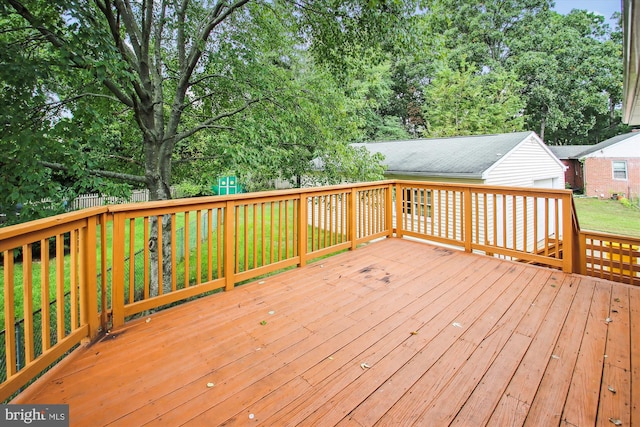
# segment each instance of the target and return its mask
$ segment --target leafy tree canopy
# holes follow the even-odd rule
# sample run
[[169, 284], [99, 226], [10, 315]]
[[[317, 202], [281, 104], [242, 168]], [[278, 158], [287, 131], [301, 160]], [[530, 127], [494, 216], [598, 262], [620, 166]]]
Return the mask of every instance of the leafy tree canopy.
[[[393, 107], [381, 114], [402, 118], [406, 129], [412, 136], [475, 132], [493, 133], [522, 126], [501, 126], [501, 120], [493, 120], [489, 115], [503, 118], [505, 106], [513, 118], [527, 129], [536, 131], [549, 144], [593, 144], [628, 130], [621, 122], [622, 49], [620, 25], [611, 29], [602, 16], [576, 9], [566, 16], [552, 11], [552, 0], [493, 0], [478, 2], [459, 0], [426, 0], [424, 11], [415, 30], [421, 37], [411, 54], [395, 55], [391, 67], [395, 91], [389, 104]], [[480, 87], [485, 78], [493, 85], [502, 84], [501, 90], [512, 102], [495, 104], [492, 95], [483, 93]], [[484, 108], [474, 110], [464, 108], [465, 98], [451, 99], [464, 86], [466, 95], [483, 99]], [[521, 111], [512, 110], [519, 106]]]
[[432, 82], [427, 87], [425, 96], [426, 100], [423, 113], [426, 123], [426, 134], [431, 137], [438, 137], [513, 132], [523, 130], [524, 122], [521, 112], [524, 104], [519, 95], [520, 84], [513, 74], [504, 70], [495, 70], [490, 73], [479, 73], [474, 67], [463, 64], [461, 70], [452, 70], [445, 65], [436, 74]]
[[367, 56], [378, 62], [379, 45], [402, 46], [412, 32], [405, 31], [419, 5], [415, 1], [323, 0], [310, 2], [175, 0], [129, 2], [125, 0], [72, 0], [63, 2], [38, 0], [8, 0], [0, 6], [0, 56], [0, 72], [3, 134], [1, 142], [5, 154], [1, 205], [8, 206], [49, 196], [58, 199], [91, 189], [120, 191], [133, 186], [149, 188], [152, 199], [170, 198], [169, 188], [177, 179], [206, 183], [207, 178], [232, 169], [259, 183], [271, 177], [293, 178], [311, 170], [313, 158], [323, 157], [340, 166], [326, 171], [328, 181], [380, 176], [376, 161], [349, 149], [348, 142], [359, 139], [362, 129], [352, 123], [350, 113], [357, 109], [337, 81], [350, 73], [349, 58]]

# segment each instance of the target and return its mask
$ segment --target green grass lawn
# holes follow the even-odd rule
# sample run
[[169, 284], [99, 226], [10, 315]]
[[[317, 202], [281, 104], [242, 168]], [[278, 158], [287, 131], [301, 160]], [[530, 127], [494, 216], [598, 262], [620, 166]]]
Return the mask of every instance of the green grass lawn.
[[[274, 203], [273, 208], [267, 208], [264, 213], [264, 218], [261, 210], [257, 210], [255, 219], [252, 208], [247, 212], [248, 218], [241, 209], [238, 218], [241, 231], [237, 241], [241, 249], [247, 246], [247, 251], [241, 250], [238, 256], [239, 271], [245, 271], [245, 252], [248, 256], [247, 263], [248, 270], [265, 264], [269, 264], [272, 259], [276, 261], [293, 257], [296, 250], [292, 230], [296, 222], [291, 204], [285, 213], [280, 212], [280, 205]], [[176, 267], [177, 287], [184, 288], [186, 280], [191, 285], [195, 284], [198, 266], [195, 241], [196, 237], [195, 218], [195, 212], [189, 216], [190, 228], [190, 245], [187, 258], [190, 272], [185, 278], [186, 263], [184, 257], [185, 242], [183, 234], [177, 233], [177, 252], [181, 254]], [[209, 263], [210, 261], [214, 280], [217, 276], [217, 242], [214, 237], [212, 251], [210, 255], [203, 235], [199, 237], [202, 242], [200, 262], [200, 281], [207, 281]], [[22, 264], [16, 263], [14, 275], [14, 303], [17, 319], [22, 317], [23, 303]], [[41, 305], [40, 289], [41, 277], [40, 279], [41, 261], [33, 261], [32, 276], [34, 285], [32, 298], [34, 310], [39, 309]], [[135, 292], [138, 297], [142, 294], [144, 270], [142, 253], [137, 253], [135, 261]], [[144, 230], [142, 218], [136, 218], [134, 229], [135, 252], [139, 252], [144, 246]], [[56, 299], [55, 281], [56, 273], [56, 258], [51, 258], [49, 264], [50, 302]], [[106, 229], [106, 266], [111, 267], [112, 247], [112, 223], [108, 223]], [[308, 232], [308, 243], [310, 248], [312, 235], [319, 236], [320, 242], [325, 240], [325, 231], [310, 226]], [[259, 243], [255, 251], [253, 243], [255, 225], [258, 242], [263, 240], [262, 231], [258, 224], [265, 223], [264, 232], [265, 248]], [[4, 292], [0, 292], [0, 329], [4, 329]], [[176, 226], [179, 231], [184, 228], [185, 214], [179, 212], [176, 216]], [[347, 240], [345, 235], [326, 236], [329, 244]], [[100, 262], [100, 238], [98, 235], [98, 273], [101, 273]], [[125, 242], [129, 242], [129, 222], [125, 227]], [[3, 269], [0, 266], [0, 289], [4, 284]], [[65, 255], [65, 272], [69, 271], [69, 255]], [[69, 291], [69, 275], [65, 274], [65, 291]], [[129, 263], [125, 261], [125, 279], [129, 277]], [[125, 244], [125, 257], [130, 257], [127, 244]], [[107, 278], [107, 288], [110, 289], [110, 274]], [[203, 218], [204, 223], [202, 229], [206, 232], [206, 218]], [[246, 223], [248, 229], [246, 235], [246, 243], [244, 229]], [[285, 217], [289, 230], [285, 230]], [[216, 226], [215, 218], [212, 226]], [[274, 230], [270, 229], [273, 224]]]
[[623, 205], [620, 201], [606, 199], [602, 200], [595, 198], [574, 198], [577, 214], [581, 230], [597, 231], [636, 237], [640, 237], [640, 210], [637, 206], [627, 207]]
[[[21, 318], [23, 314], [23, 270], [21, 262], [14, 265], [14, 283], [15, 313], [17, 318]], [[41, 305], [41, 260], [34, 260], [32, 263], [33, 298], [32, 298], [34, 310], [40, 309]], [[49, 300], [52, 301], [56, 299], [56, 268], [57, 260], [53, 256], [49, 261]], [[106, 229], [106, 265], [111, 267], [112, 250], [112, 223], [108, 222]], [[143, 219], [138, 217], [135, 221], [134, 233], [136, 242], [141, 242], [144, 240]], [[68, 274], [70, 265], [70, 255], [65, 255], [64, 259], [65, 281], [64, 286], [65, 292], [69, 291], [70, 279]], [[4, 328], [4, 289], [0, 293], [0, 330]], [[100, 272], [101, 254], [99, 230], [98, 232], [97, 263], [98, 274]], [[176, 216], [176, 224], [178, 228], [184, 227], [184, 213], [178, 213]], [[4, 285], [4, 267], [0, 265], [0, 290]], [[127, 222], [125, 230], [125, 241], [129, 241], [129, 227]], [[51, 245], [56, 244], [51, 241]]]

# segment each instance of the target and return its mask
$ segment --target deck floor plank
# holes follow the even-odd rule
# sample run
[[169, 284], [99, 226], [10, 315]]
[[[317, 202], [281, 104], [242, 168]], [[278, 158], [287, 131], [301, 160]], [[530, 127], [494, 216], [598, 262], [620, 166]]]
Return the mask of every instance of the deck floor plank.
[[[240, 401], [230, 402], [225, 400], [221, 404], [211, 408], [207, 413], [202, 415], [198, 422], [205, 422], [208, 424], [218, 421], [214, 417], [222, 417], [223, 414], [233, 410], [232, 408], [237, 408], [237, 404], [244, 405], [250, 405], [245, 401]], [[371, 283], [371, 279], [370, 274], [374, 269], [370, 263], [364, 267], [350, 275], [349, 274], [350, 281], [355, 283], [360, 275], [360, 280], [365, 283]], [[337, 339], [342, 340], [347, 340], [352, 341], [356, 335], [364, 331], [367, 329], [367, 323], [360, 322], [357, 329], [354, 331], [348, 331], [340, 336], [336, 335]], [[314, 366], [318, 363], [309, 350], [309, 354], [305, 354], [300, 359], [294, 362], [303, 366], [307, 360], [312, 360], [311, 366]], [[267, 378], [263, 378], [258, 381], [256, 381], [248, 392], [253, 396], [258, 394], [256, 392], [256, 387], [263, 383], [269, 382], [271, 379]], [[391, 316], [398, 308], [398, 305], [389, 305], [386, 310]], [[281, 377], [283, 373], [276, 371], [273, 375], [280, 378], [279, 381], [286, 383], [288, 376]], [[330, 340], [323, 347], [330, 349], [335, 347], [336, 343]], [[188, 410], [190, 405], [196, 405], [199, 403], [190, 401], [180, 409]], [[174, 423], [177, 421], [168, 416], [164, 416], [162, 421], [167, 422]], [[291, 370], [295, 373], [296, 372], [292, 368], [294, 361], [287, 361], [286, 364], [287, 369]], [[324, 354], [322, 348], [313, 348], [317, 358], [317, 354]], [[320, 323], [325, 325], [325, 332], [327, 323], [331, 321], [334, 316], [332, 315], [325, 321]], [[325, 314], [327, 312], [326, 305], [318, 304]], [[252, 376], [257, 380], [257, 372], [252, 370]], [[375, 320], [375, 317], [371, 317], [366, 320], [370, 322]], [[218, 406], [223, 406], [225, 410], [223, 412], [219, 410]], [[309, 348], [308, 342], [304, 346], [300, 346], [300, 348]], [[348, 322], [342, 322], [343, 327], [348, 326]], [[334, 310], [339, 311], [335, 303], [333, 305]], [[440, 252], [433, 252], [440, 258]], [[349, 312], [352, 310], [342, 308], [342, 310]], [[378, 315], [386, 312], [384, 311], [378, 311]], [[380, 277], [386, 277], [386, 274], [381, 274]], [[405, 270], [406, 273], [410, 273], [410, 269]], [[380, 284], [378, 284], [376, 288], [381, 289]], [[344, 285], [344, 278], [342, 278], [342, 285]], [[360, 284], [358, 288], [362, 289], [363, 288]], [[368, 301], [370, 299], [364, 299], [364, 301]], [[308, 329], [307, 324], [304, 329]], [[331, 356], [328, 353], [326, 357]], [[292, 352], [288, 354], [291, 356]]]
[[552, 280], [546, 285], [554, 288], [559, 287], [558, 292], [548, 306], [540, 307], [544, 317], [535, 333], [531, 344], [510, 382], [494, 412], [489, 420], [487, 425], [523, 425], [539, 386], [565, 320], [577, 289], [575, 285], [576, 279], [566, 276], [559, 285]]
[[631, 415], [631, 362], [629, 310], [629, 288], [623, 287], [614, 287], [611, 296], [611, 309], [606, 320], [607, 326], [607, 331], [604, 368], [600, 393], [600, 404], [597, 425], [604, 426], [613, 424], [610, 420], [619, 420], [624, 425], [630, 425]]
[[141, 425], [312, 425], [316, 426], [429, 425], [489, 426], [496, 425], [587, 425], [612, 425], [608, 418], [618, 418], [627, 426], [640, 419], [637, 402], [640, 398], [640, 288], [452, 250], [405, 239], [387, 239], [315, 263], [136, 319], [89, 346], [82, 347], [17, 397], [13, 403], [69, 403], [71, 425], [122, 426]]
[[[506, 273], [496, 278], [491, 286], [481, 295], [474, 298], [474, 302], [463, 311], [441, 334], [444, 340], [434, 339], [411, 361], [404, 366], [403, 370], [411, 370], [417, 366], [424, 366], [427, 370], [380, 419], [379, 423], [383, 425], [396, 421], [406, 424], [415, 423], [420, 415], [415, 409], [416, 407], [425, 408], [439, 395], [453, 377], [478, 347], [478, 340], [484, 337], [493, 328], [495, 321], [490, 315], [482, 316], [490, 309], [495, 309], [498, 314], [505, 308], [500, 305], [508, 306], [522, 290], [512, 285], [523, 271], [519, 268], [510, 268]], [[512, 290], [510, 297], [501, 301], [499, 297]], [[433, 348], [431, 344], [443, 341], [443, 346]]]
[[[484, 320], [495, 324], [484, 337], [481, 333], [473, 334], [468, 338], [463, 335], [462, 339], [478, 340], [473, 353], [443, 390], [435, 394], [436, 396], [417, 420], [419, 425], [430, 423], [437, 425], [450, 425], [462, 407], [490, 368], [495, 363], [498, 356], [512, 337], [517, 325], [529, 307], [530, 303], [541, 290], [544, 283], [540, 278], [548, 276], [548, 272], [528, 269], [522, 273], [514, 284], [509, 290], [513, 290], [513, 299], [508, 297], [506, 292], [501, 296], [499, 304], [492, 305], [480, 318], [478, 322]], [[492, 389], [496, 390], [495, 382]]]
[[484, 376], [479, 382], [452, 422], [453, 425], [485, 425], [488, 421], [499, 402], [502, 394], [505, 390], [529, 347], [532, 341], [534, 333], [540, 326], [548, 309], [548, 306], [557, 294], [558, 287], [549, 284], [555, 284], [558, 278], [558, 273], [541, 270], [532, 281], [534, 285], [527, 286], [530, 297], [524, 296], [520, 301], [526, 311], [516, 325], [509, 340]]
[[640, 287], [629, 288], [630, 326], [631, 366], [631, 396], [636, 398], [631, 401], [631, 425], [640, 425], [640, 398], [637, 397], [640, 396]]
[[[407, 375], [394, 374], [395, 390], [403, 390], [403, 384], [411, 384], [417, 372], [408, 362], [417, 353], [422, 351], [425, 345], [431, 344], [435, 348], [433, 352], [422, 352], [427, 357], [433, 357], [435, 363], [438, 347], [443, 352], [457, 336], [440, 334], [456, 320], [456, 316], [464, 314], [465, 308], [472, 306], [477, 302], [476, 297], [484, 293], [484, 286], [474, 286], [488, 276], [494, 277], [488, 283], [505, 273], [509, 268], [502, 266], [497, 268], [479, 270], [474, 274], [463, 273], [447, 283], [449, 288], [441, 297], [429, 305], [430, 310], [422, 310], [414, 316], [413, 321], [395, 333], [387, 335], [386, 339], [377, 343], [358, 356], [350, 363], [343, 366], [336, 374], [326, 378], [315, 387], [321, 391], [309, 397], [302, 395], [290, 413], [269, 421], [274, 425], [282, 423], [293, 424], [301, 423], [314, 412], [366, 372], [360, 368], [360, 363], [367, 363], [371, 368], [366, 370], [367, 374], [361, 382], [371, 377], [384, 381], [386, 375], [377, 372], [394, 372], [402, 368]], [[433, 339], [438, 336], [445, 338]], [[410, 334], [417, 331], [416, 335]]]
[[[585, 330], [579, 352], [562, 418], [563, 425], [570, 426], [584, 426], [595, 425], [602, 378], [607, 330], [607, 326], [604, 320], [609, 316], [611, 297], [611, 284], [601, 281], [596, 281], [593, 296]], [[591, 280], [586, 278], [582, 281]]]
[[525, 424], [526, 426], [547, 425], [559, 425], [565, 402], [571, 382], [571, 377], [576, 365], [580, 346], [585, 330], [595, 287], [591, 281], [573, 284], [578, 288], [565, 321], [546, 368], [543, 377], [528, 414]]

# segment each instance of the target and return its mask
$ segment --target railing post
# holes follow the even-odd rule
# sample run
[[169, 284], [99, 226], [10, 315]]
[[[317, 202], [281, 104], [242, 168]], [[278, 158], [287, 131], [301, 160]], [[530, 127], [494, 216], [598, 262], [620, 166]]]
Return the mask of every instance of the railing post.
[[[123, 213], [116, 213], [113, 218], [113, 231], [112, 244], [113, 248], [112, 263], [112, 327], [115, 328], [124, 324], [124, 272], [125, 254], [124, 250], [125, 240], [125, 219]], [[101, 309], [106, 310], [106, 306]]]
[[573, 247], [576, 242], [574, 240], [574, 232], [572, 212], [572, 194], [567, 194], [562, 197], [562, 214], [563, 242], [562, 246], [563, 254], [563, 272], [570, 273], [576, 272], [574, 264], [574, 251], [577, 249]]
[[393, 237], [393, 192], [395, 185], [390, 183], [387, 187], [385, 202], [385, 213], [384, 211], [386, 221], [385, 225], [387, 230], [387, 237]]
[[473, 234], [473, 214], [472, 201], [471, 188], [467, 186], [464, 190], [463, 195], [464, 199], [463, 203], [464, 215], [464, 244], [466, 252], [472, 252]]
[[107, 286], [107, 276], [108, 272], [107, 259], [107, 229], [108, 215], [104, 213], [100, 215], [100, 237], [101, 259], [101, 278], [100, 282], [101, 312], [100, 321], [102, 328], [106, 331], [108, 327]]
[[576, 257], [578, 261], [578, 265], [574, 267], [579, 274], [583, 275], [587, 275], [586, 250], [586, 235], [580, 232], [579, 228], [578, 226], [577, 235], [579, 251], [578, 256]]
[[224, 232], [224, 266], [225, 286], [225, 290], [229, 291], [234, 289], [235, 281], [235, 255], [235, 239], [236, 237], [234, 232], [235, 228], [235, 203], [232, 201], [227, 201], [225, 209]]
[[300, 195], [299, 202], [297, 223], [298, 229], [298, 240], [297, 244], [299, 259], [298, 267], [304, 267], [307, 262], [307, 250], [308, 228], [308, 197], [302, 193]]
[[[80, 265], [82, 269], [81, 276], [81, 323], [89, 325], [88, 338], [93, 339], [97, 336], [100, 328], [100, 320], [98, 314], [98, 310], [97, 299], [98, 295], [97, 286], [97, 248], [98, 244], [97, 239], [97, 218], [94, 214], [87, 219], [87, 226], [81, 232], [81, 241], [83, 246], [80, 252]], [[107, 248], [101, 247], [102, 252]]]
[[350, 196], [349, 219], [349, 236], [351, 243], [350, 250], [355, 250], [357, 246], [357, 191], [355, 187], [352, 186]]
[[7, 379], [13, 376], [17, 371], [16, 367], [18, 354], [16, 351], [16, 337], [15, 316], [14, 273], [14, 267], [13, 250], [8, 250], [4, 252], [4, 315], [5, 341], [5, 357], [6, 375]]
[[404, 199], [403, 201], [404, 194], [401, 183], [396, 182], [395, 189], [396, 201], [395, 205], [396, 207], [395, 211], [396, 225], [396, 237], [401, 238], [403, 234], [402, 231], [403, 219], [403, 215], [404, 215], [403, 211]]

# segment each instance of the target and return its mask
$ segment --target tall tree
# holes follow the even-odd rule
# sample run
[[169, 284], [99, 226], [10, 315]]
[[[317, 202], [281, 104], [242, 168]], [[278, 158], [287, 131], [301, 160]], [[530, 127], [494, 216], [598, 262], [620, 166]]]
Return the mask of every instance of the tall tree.
[[[139, 134], [144, 170], [142, 174], [122, 173], [117, 177], [148, 186], [153, 200], [169, 198], [173, 154], [178, 144], [205, 130], [228, 129], [230, 118], [247, 111], [259, 103], [275, 102], [282, 84], [269, 76], [286, 61], [284, 50], [292, 44], [307, 45], [317, 60], [343, 71], [349, 54], [356, 54], [363, 46], [388, 40], [390, 36], [402, 34], [402, 17], [416, 9], [414, 2], [376, 1], [255, 2], [247, 0], [225, 1], [175, 0], [131, 2], [124, 0], [69, 1], [62, 4], [35, 0], [7, 0], [9, 5], [2, 8], [3, 15], [15, 23], [13, 30], [26, 27], [26, 36], [39, 41], [39, 47], [58, 58], [58, 68], [53, 71], [55, 77], [68, 79], [64, 94], [61, 85], [49, 91], [62, 102], [75, 101], [88, 96], [114, 100], [123, 114], [123, 121], [132, 120]], [[68, 103], [64, 105], [75, 119], [78, 110]], [[20, 63], [18, 55], [13, 62]]]
[[[404, 14], [416, 11], [414, 2], [349, 0], [303, 2], [271, 1], [147, 0], [132, 2], [128, 0], [73, 0], [62, 2], [39, 0], [8, 0], [0, 6], [3, 23], [9, 24], [2, 37], [3, 46], [13, 46], [7, 61], [11, 66], [2, 70], [3, 85], [13, 87], [12, 93], [36, 93], [40, 98], [29, 100], [22, 94], [24, 108], [21, 114], [4, 118], [15, 124], [31, 114], [36, 125], [24, 133], [15, 132], [3, 141], [14, 155], [32, 161], [22, 153], [30, 149], [29, 139], [39, 134], [47, 140], [31, 157], [50, 170], [61, 170], [72, 177], [91, 169], [97, 177], [123, 180], [148, 187], [152, 200], [169, 199], [175, 160], [204, 152], [192, 149], [191, 141], [210, 143], [219, 138], [235, 142], [229, 135], [241, 125], [249, 129], [250, 118], [278, 108], [293, 116], [297, 104], [279, 96], [295, 77], [282, 72], [291, 58], [291, 45], [309, 48], [317, 62], [331, 66], [335, 72], [343, 72], [346, 54], [356, 54], [362, 47], [399, 35]], [[22, 81], [7, 79], [11, 67], [20, 68], [31, 61], [31, 74]], [[170, 251], [170, 239], [165, 237], [163, 251]], [[152, 233], [157, 233], [160, 227], [154, 220]], [[267, 106], [263, 113], [254, 113], [261, 106]], [[157, 259], [157, 248], [152, 248], [152, 258]], [[168, 222], [160, 226], [168, 234]], [[30, 51], [19, 46], [34, 46]]]
[[463, 0], [427, 0], [426, 30], [434, 36], [431, 41], [432, 49], [439, 54], [445, 50], [450, 61], [449, 66], [454, 68], [463, 62], [474, 64], [481, 69], [485, 67], [492, 68], [497, 65], [504, 65], [512, 53], [511, 42], [540, 30], [539, 19], [544, 19], [551, 7], [553, 0], [491, 0], [479, 2], [471, 2]]
[[626, 130], [620, 124], [619, 113], [622, 61], [619, 27], [611, 31], [603, 17], [583, 10], [575, 10], [565, 16], [551, 10], [552, 0], [492, 0], [481, 2], [466, 2], [462, 0], [429, 0], [425, 22], [429, 32], [434, 35], [430, 40], [433, 57], [444, 62], [453, 70], [459, 70], [460, 64], [472, 64], [484, 74], [488, 75], [505, 70], [522, 83], [522, 98], [525, 103], [523, 112], [527, 129], [536, 130], [547, 142], [554, 144], [582, 144], [595, 143]]
[[426, 136], [434, 137], [514, 132], [522, 130], [524, 123], [521, 111], [524, 105], [519, 95], [520, 84], [512, 73], [501, 70], [495, 70], [491, 73], [480, 73], [472, 66], [463, 65], [460, 70], [453, 70], [445, 66], [437, 72], [432, 82], [427, 86], [425, 95], [426, 101], [423, 113], [426, 123]]
[[617, 108], [621, 102], [622, 68], [622, 44], [615, 40], [620, 38], [604, 21], [604, 17], [582, 10], [575, 10], [565, 16], [552, 12], [544, 22], [545, 30], [512, 42], [513, 55], [509, 64], [525, 85], [523, 93], [528, 102], [525, 113], [528, 126], [539, 133], [541, 137], [551, 144], [583, 144], [596, 143], [624, 131]]

